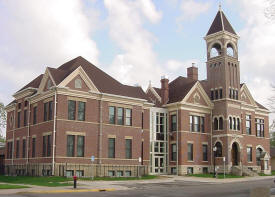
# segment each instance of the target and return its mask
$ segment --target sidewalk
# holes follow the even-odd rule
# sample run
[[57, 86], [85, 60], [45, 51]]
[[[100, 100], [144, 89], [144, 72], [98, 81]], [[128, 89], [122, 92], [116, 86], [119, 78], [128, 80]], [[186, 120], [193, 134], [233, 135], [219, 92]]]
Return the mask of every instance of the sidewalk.
[[[105, 191], [126, 190], [133, 189], [136, 184], [157, 183], [161, 183], [176, 182], [180, 181], [185, 182], [197, 182], [215, 184], [230, 183], [237, 182], [254, 181], [268, 179], [274, 179], [274, 177], [272, 176], [247, 177], [241, 178], [230, 178], [224, 179], [204, 178], [196, 177], [178, 176], [162, 176], [158, 179], [144, 180], [119, 181], [78, 181], [78, 185], [77, 189], [73, 189], [72, 186], [60, 187], [47, 187], [27, 185], [32, 188], [16, 189], [6, 189], [0, 190], [0, 195], [3, 194], [29, 193], [56, 193], [79, 192], [98, 192]], [[24, 185], [22, 184], [15, 184], [18, 185]]]

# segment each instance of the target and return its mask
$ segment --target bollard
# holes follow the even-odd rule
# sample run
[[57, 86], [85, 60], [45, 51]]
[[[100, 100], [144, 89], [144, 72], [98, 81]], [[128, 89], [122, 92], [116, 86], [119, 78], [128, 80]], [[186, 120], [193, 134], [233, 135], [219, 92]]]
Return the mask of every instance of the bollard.
[[74, 184], [74, 189], [78, 188], [77, 187], [77, 176], [73, 176]]

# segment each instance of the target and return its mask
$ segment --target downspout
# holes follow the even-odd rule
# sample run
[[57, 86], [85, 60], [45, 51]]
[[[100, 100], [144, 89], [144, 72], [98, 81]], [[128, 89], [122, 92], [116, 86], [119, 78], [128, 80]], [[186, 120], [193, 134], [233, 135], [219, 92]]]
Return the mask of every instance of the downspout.
[[15, 114], [16, 108], [15, 106], [14, 115], [14, 125], [13, 129], [14, 127], [13, 132], [13, 138], [12, 151], [12, 166], [14, 163], [14, 135], [15, 129], [16, 123], [15, 125], [16, 119], [15, 118], [16, 112]]
[[55, 174], [55, 156], [56, 140], [56, 123], [57, 111], [56, 107], [57, 109], [57, 90], [55, 87], [55, 91], [54, 106], [54, 117], [53, 132], [53, 147], [52, 156], [53, 154], [52, 159], [52, 176], [56, 175]]
[[30, 120], [31, 112], [30, 103], [30, 99], [28, 99], [28, 111], [29, 109], [28, 114], [28, 131], [27, 138], [26, 147], [27, 145], [26, 151], [26, 155], [27, 159], [26, 160], [26, 164], [30, 163], [29, 162], [29, 145], [30, 131]]
[[211, 138], [211, 148], [210, 152], [211, 160], [211, 165], [213, 168], [213, 153], [212, 155], [213, 147], [213, 138], [212, 140], [213, 136], [213, 132], [212, 121], [213, 117], [211, 116], [213, 116], [212, 111], [211, 109], [210, 120], [210, 124]]
[[100, 124], [99, 127], [100, 125], [99, 132], [99, 137], [98, 135], [99, 139], [99, 151], [98, 160], [99, 158], [98, 163], [100, 164], [103, 162], [101, 161], [102, 155], [102, 138], [103, 126], [102, 113], [103, 115], [102, 110], [102, 102], [103, 94], [101, 94], [100, 101], [100, 115], [99, 113], [100, 117], [99, 116], [100, 120]]
[[176, 142], [177, 146], [177, 165], [176, 163], [177, 167], [177, 176], [179, 176], [179, 168], [178, 170], [179, 164], [179, 143], [178, 136], [179, 138], [178, 130], [179, 126], [178, 125], [179, 120], [178, 115], [178, 107], [177, 110], [177, 144]]

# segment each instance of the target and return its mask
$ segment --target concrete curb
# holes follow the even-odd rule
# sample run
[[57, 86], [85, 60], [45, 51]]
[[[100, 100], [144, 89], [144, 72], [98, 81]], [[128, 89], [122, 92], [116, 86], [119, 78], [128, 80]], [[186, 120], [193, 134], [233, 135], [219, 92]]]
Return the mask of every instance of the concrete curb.
[[87, 192], [100, 192], [111, 191], [115, 191], [115, 189], [111, 188], [107, 188], [109, 189], [70, 189], [54, 190], [41, 190], [33, 191], [19, 192], [16, 194], [20, 194], [33, 193], [47, 194], [56, 193], [70, 193]]

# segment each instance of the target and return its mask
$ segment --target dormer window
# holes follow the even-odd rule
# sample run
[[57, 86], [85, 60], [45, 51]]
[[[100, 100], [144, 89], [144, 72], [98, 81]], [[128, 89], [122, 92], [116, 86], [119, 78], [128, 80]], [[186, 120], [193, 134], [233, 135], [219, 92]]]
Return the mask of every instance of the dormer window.
[[79, 88], [77, 89], [82, 88], [82, 83], [81, 79], [76, 79], [75, 82], [75, 88]]

